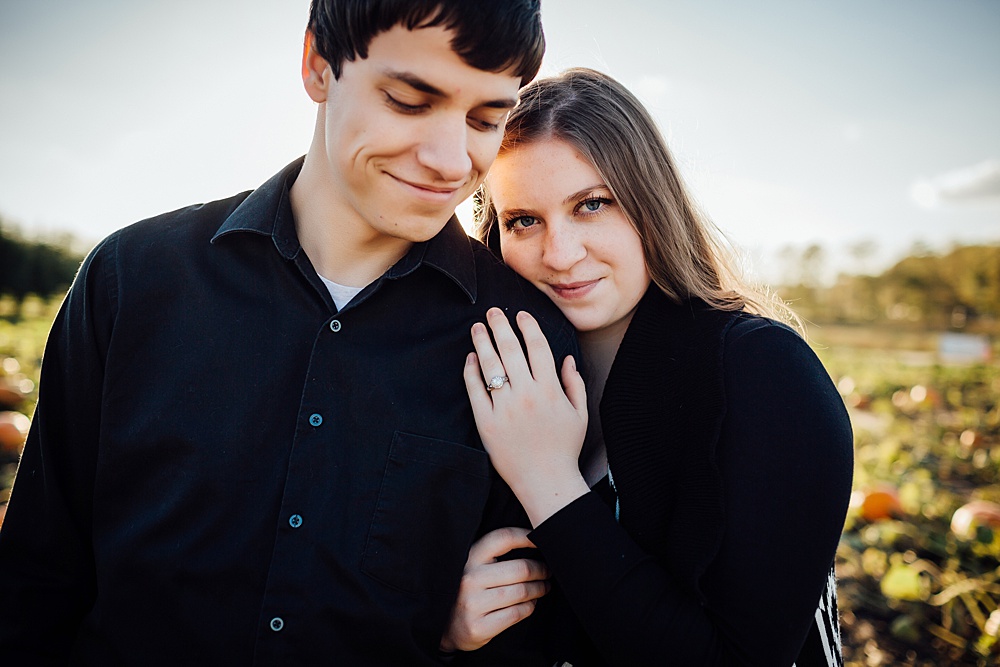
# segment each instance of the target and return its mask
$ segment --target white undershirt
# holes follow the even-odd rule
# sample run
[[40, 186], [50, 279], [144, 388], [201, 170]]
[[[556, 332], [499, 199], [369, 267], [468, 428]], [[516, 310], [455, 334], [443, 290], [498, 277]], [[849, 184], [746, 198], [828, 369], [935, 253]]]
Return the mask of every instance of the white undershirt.
[[338, 310], [342, 309], [346, 305], [364, 288], [348, 286], [336, 283], [320, 275], [319, 276], [329, 291], [333, 299]]

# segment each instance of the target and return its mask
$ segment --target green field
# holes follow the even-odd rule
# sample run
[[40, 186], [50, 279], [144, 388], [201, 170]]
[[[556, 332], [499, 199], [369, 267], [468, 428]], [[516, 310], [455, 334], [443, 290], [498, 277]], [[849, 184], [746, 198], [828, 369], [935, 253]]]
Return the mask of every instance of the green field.
[[837, 565], [845, 659], [852, 665], [998, 665], [1000, 624], [1000, 530], [980, 521], [958, 535], [950, 529], [955, 510], [973, 500], [1000, 502], [1000, 369], [995, 351], [992, 362], [964, 365], [943, 365], [936, 362], [936, 335], [911, 331], [896, 335], [883, 329], [810, 327], [810, 338], [848, 404], [855, 432], [855, 492], [838, 552]]
[[[973, 499], [1000, 503], [1000, 368], [995, 349], [993, 361], [969, 365], [940, 365], [935, 359], [935, 333], [851, 327], [809, 327], [809, 337], [848, 404], [854, 425], [856, 450], [855, 493], [837, 556], [844, 651], [848, 665], [983, 665], [1000, 663], [1000, 527], [974, 523], [958, 535], [950, 528], [955, 511]], [[0, 381], [25, 389], [26, 398], [18, 410], [31, 414], [44, 338], [58, 304], [28, 300], [17, 323], [12, 321], [12, 303], [0, 300]], [[5, 503], [16, 464], [16, 454], [8, 451], [0, 462], [0, 503]]]

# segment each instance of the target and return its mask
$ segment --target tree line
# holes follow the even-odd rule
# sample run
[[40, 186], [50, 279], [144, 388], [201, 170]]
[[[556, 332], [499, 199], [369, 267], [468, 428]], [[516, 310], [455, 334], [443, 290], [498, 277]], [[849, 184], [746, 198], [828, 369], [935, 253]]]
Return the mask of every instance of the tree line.
[[[878, 275], [839, 275], [832, 285], [823, 285], [808, 278], [808, 271], [801, 272], [794, 284], [783, 286], [778, 291], [803, 318], [814, 322], [853, 324], [889, 324], [919, 328], [979, 331], [1000, 334], [1000, 245], [958, 246], [941, 255], [919, 246], [913, 253]], [[814, 248], [803, 252], [802, 263], [814, 262], [823, 253]]]
[[29, 294], [48, 297], [65, 291], [71, 283], [82, 261], [82, 255], [70, 250], [67, 242], [32, 241], [24, 239], [16, 230], [6, 227], [0, 219], [0, 296], [12, 297], [19, 311], [20, 305]]

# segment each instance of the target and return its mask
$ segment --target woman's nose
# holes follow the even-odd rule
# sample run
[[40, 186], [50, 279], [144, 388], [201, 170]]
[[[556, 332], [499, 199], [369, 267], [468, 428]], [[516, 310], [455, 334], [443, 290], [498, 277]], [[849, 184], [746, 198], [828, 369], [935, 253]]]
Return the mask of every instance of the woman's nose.
[[543, 252], [543, 261], [552, 269], [558, 271], [565, 271], [570, 269], [578, 262], [585, 258], [588, 252], [584, 240], [578, 230], [574, 229], [572, 224], [557, 224], [550, 226], [547, 232]]

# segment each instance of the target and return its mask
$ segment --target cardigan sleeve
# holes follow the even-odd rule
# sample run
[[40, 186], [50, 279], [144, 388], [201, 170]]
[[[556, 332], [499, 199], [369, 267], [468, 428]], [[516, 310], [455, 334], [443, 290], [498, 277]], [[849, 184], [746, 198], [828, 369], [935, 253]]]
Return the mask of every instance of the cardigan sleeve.
[[[849, 420], [841, 400], [821, 364], [803, 340], [788, 328], [757, 318], [739, 320], [729, 331], [724, 350], [726, 412], [716, 450], [716, 463], [722, 482], [725, 523], [721, 545], [702, 577], [703, 603], [679, 585], [666, 560], [643, 552], [614, 518], [612, 512], [593, 492], [575, 501], [542, 523], [531, 535], [569, 602], [606, 661], [613, 665], [652, 664], [719, 665], [792, 665], [808, 633], [831, 566], [843, 524], [851, 487], [853, 444]], [[668, 442], [667, 447], [694, 446], [690, 443]], [[672, 550], [684, 549], [684, 544], [670, 544]]]

